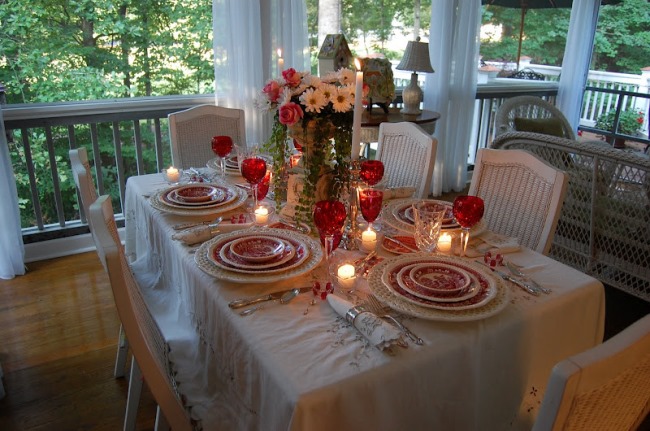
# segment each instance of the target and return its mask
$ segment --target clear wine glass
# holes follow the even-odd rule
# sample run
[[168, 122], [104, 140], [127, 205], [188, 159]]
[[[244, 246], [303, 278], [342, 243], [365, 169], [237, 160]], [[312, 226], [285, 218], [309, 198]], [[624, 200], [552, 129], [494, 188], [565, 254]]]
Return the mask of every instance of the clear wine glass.
[[461, 227], [461, 257], [465, 256], [466, 249], [469, 239], [469, 230], [480, 221], [484, 214], [484, 200], [478, 196], [466, 195], [456, 197], [453, 203], [453, 216]]
[[253, 212], [257, 207], [258, 203], [257, 192], [257, 184], [260, 183], [266, 174], [267, 168], [266, 161], [262, 158], [253, 156], [246, 158], [241, 161], [241, 174], [250, 185], [253, 192], [254, 203]]
[[232, 139], [228, 136], [214, 136], [211, 141], [211, 146], [212, 150], [219, 158], [222, 178], [225, 177], [225, 162], [226, 158], [231, 152], [233, 148], [233, 143]]
[[324, 200], [316, 203], [314, 207], [313, 216], [314, 223], [319, 232], [321, 242], [325, 248], [326, 260], [329, 262], [330, 255], [339, 245], [342, 235], [342, 230], [347, 216], [345, 206], [342, 202], [334, 200]]
[[381, 181], [384, 175], [384, 164], [379, 160], [365, 160], [361, 162], [359, 175], [362, 181], [364, 181], [367, 185], [371, 186], [375, 185]]

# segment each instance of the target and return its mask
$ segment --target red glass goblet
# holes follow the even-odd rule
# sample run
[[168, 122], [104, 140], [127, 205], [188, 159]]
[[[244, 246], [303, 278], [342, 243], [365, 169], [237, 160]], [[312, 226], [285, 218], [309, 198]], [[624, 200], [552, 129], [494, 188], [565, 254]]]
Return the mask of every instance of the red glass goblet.
[[461, 227], [461, 257], [465, 256], [466, 249], [469, 238], [469, 230], [480, 221], [484, 214], [484, 200], [477, 196], [466, 195], [456, 197], [453, 203], [453, 216]]
[[380, 189], [376, 188], [368, 187], [359, 189], [359, 206], [363, 217], [369, 224], [369, 229], [371, 228], [372, 224], [377, 218], [381, 212], [384, 192]]
[[265, 175], [267, 168], [266, 161], [259, 157], [250, 157], [242, 160], [241, 165], [241, 174], [251, 186], [252, 191], [253, 190], [254, 204], [253, 211], [257, 206], [258, 202], [256, 185], [261, 182]]
[[268, 193], [272, 174], [270, 169], [267, 169], [266, 173], [260, 182], [256, 185], [257, 199], [260, 201], [264, 200]]
[[376, 160], [366, 160], [361, 163], [359, 176], [364, 182], [370, 186], [374, 186], [381, 181], [384, 175], [384, 165], [382, 161]]
[[225, 159], [231, 152], [233, 148], [233, 143], [232, 139], [228, 136], [214, 136], [211, 141], [211, 146], [212, 150], [220, 159], [221, 176], [224, 177], [225, 175]]
[[342, 231], [346, 218], [346, 210], [344, 204], [339, 201], [333, 200], [325, 200], [315, 203], [313, 214], [314, 223], [318, 230], [323, 244], [325, 248], [326, 259], [329, 260], [330, 255], [338, 246], [341, 239]]

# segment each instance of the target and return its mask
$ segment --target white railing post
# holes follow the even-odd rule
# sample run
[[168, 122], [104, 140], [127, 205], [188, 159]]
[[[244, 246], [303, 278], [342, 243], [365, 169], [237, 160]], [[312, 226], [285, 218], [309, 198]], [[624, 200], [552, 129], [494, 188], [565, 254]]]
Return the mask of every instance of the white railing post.
[[[650, 99], [644, 98], [637, 98], [635, 105], [635, 108], [644, 113], [644, 123], [641, 132], [643, 134], [648, 135], [649, 131], [650, 103]], [[639, 93], [650, 94], [650, 66], [641, 69], [641, 73], [639, 85], [638, 90]]]

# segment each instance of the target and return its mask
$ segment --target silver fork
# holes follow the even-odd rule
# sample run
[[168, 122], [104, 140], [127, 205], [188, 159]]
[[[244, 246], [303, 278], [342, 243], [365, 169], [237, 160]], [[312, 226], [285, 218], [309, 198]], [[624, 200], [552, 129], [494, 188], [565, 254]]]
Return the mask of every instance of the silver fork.
[[541, 291], [546, 294], [551, 294], [551, 289], [542, 286], [526, 274], [521, 271], [521, 267], [513, 263], [508, 261], [504, 261], [505, 265], [512, 274], [520, 277], [529, 282], [535, 288]]
[[423, 345], [424, 341], [403, 324], [388, 313], [391, 309], [391, 308], [380, 303], [378, 299], [374, 295], [370, 294], [367, 298], [367, 301], [362, 305], [366, 310], [375, 314], [380, 318], [388, 319], [394, 323], [411, 341], [418, 345]]

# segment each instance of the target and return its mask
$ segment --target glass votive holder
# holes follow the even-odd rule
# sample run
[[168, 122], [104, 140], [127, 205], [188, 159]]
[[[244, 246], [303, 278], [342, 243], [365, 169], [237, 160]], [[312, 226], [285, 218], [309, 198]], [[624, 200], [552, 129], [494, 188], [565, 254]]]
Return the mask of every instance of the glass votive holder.
[[169, 168], [161, 170], [163, 177], [169, 184], [174, 185], [179, 184], [181, 179], [182, 173], [182, 169], [177, 168], [170, 166]]
[[438, 252], [447, 254], [452, 252], [453, 236], [446, 232], [440, 233], [437, 243], [437, 247], [436, 249]]
[[344, 254], [334, 252], [330, 259], [329, 267], [328, 271], [331, 279], [336, 287], [344, 291], [352, 291], [356, 286], [357, 281], [359, 277], [356, 272], [356, 268], [353, 259], [348, 257]]
[[377, 234], [374, 230], [368, 229], [361, 232], [361, 241], [360, 248], [364, 251], [369, 253], [376, 250], [377, 244], [379, 239]]

